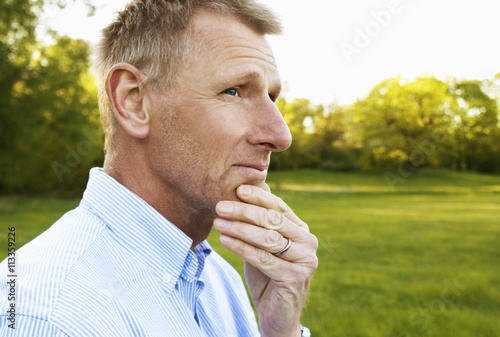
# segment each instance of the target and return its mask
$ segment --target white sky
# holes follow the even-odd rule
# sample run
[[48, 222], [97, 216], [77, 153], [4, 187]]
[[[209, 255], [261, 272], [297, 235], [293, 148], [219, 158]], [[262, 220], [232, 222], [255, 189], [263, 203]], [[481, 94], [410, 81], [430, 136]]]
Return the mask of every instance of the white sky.
[[[384, 79], [399, 75], [411, 79], [426, 72], [443, 80], [447, 76], [471, 79], [482, 79], [491, 78], [500, 71], [500, 0], [276, 0], [261, 0], [275, 10], [282, 19], [285, 29], [284, 36], [269, 38], [274, 50], [281, 76], [287, 87], [286, 98], [298, 97], [310, 98], [314, 103], [328, 104], [336, 100], [343, 105], [366, 95], [372, 87]], [[87, 17], [83, 4], [70, 5], [63, 11], [50, 11], [48, 24], [62, 34], [95, 42], [99, 39], [100, 30], [112, 20], [114, 12], [123, 8], [127, 0], [107, 0], [103, 5], [94, 0], [98, 7], [94, 17]], [[376, 22], [373, 12], [387, 11], [391, 7], [393, 14], [389, 17], [379, 14], [379, 20], [384, 20], [383, 25]], [[342, 47], [352, 50], [348, 58]]]

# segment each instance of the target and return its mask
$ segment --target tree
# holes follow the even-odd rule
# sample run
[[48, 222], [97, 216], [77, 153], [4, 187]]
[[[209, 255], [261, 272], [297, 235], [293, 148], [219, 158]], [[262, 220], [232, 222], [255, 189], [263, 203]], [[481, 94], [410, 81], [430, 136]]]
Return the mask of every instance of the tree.
[[333, 102], [329, 107], [327, 112], [319, 115], [315, 123], [314, 130], [314, 135], [311, 139], [311, 145], [318, 153], [320, 160], [320, 168], [323, 169], [338, 171], [350, 171], [357, 168], [358, 153], [352, 144], [350, 137], [351, 133], [350, 128], [352, 125], [352, 115], [349, 107], [339, 105]]
[[457, 167], [469, 170], [475, 170], [492, 173], [498, 171], [500, 166], [500, 135], [498, 102], [495, 98], [487, 95], [484, 91], [487, 87], [488, 83], [480, 81], [462, 80], [464, 81], [453, 81], [450, 86], [450, 93], [456, 103], [453, 110], [454, 114], [453, 118], [454, 134], [457, 144]]
[[[0, 52], [3, 56], [0, 61], [1, 72], [0, 83], [2, 90], [0, 97], [0, 146], [1, 150], [0, 169], [0, 192], [39, 192], [51, 190], [67, 190], [67, 186], [75, 192], [83, 189], [89, 165], [98, 164], [102, 155], [102, 135], [99, 128], [95, 87], [88, 71], [88, 60], [89, 48], [86, 42], [55, 36], [57, 42], [51, 46], [45, 46], [36, 40], [35, 33], [37, 21], [35, 12], [43, 10], [44, 1], [19, 0], [4, 2], [0, 17]], [[61, 180], [65, 180], [66, 184], [60, 184]], [[54, 1], [50, 4], [61, 4]]]
[[29, 0], [20, 0], [16, 1], [4, 1], [0, 13], [0, 88], [2, 88], [0, 96], [0, 145], [1, 154], [0, 159], [0, 191], [5, 187], [5, 182], [9, 177], [8, 171], [13, 165], [15, 161], [15, 156], [18, 119], [16, 115], [17, 110], [16, 106], [17, 102], [13, 95], [14, 85], [25, 77], [36, 42], [35, 35], [36, 16], [34, 15], [33, 8], [35, 4]]
[[432, 77], [421, 77], [412, 82], [405, 82], [399, 77], [383, 81], [375, 87], [366, 98], [357, 102], [353, 107], [358, 140], [357, 145], [361, 152], [361, 164], [365, 167], [381, 167], [395, 166], [403, 164], [412, 170], [424, 165], [436, 166], [447, 160], [450, 144], [450, 117], [448, 113], [450, 102], [447, 84]]
[[[308, 99], [295, 99], [291, 102], [287, 102], [284, 98], [280, 97], [276, 103], [289, 127], [293, 141], [291, 147], [286, 151], [279, 154], [280, 164], [281, 168], [289, 169], [308, 168], [318, 167], [320, 162], [319, 152], [314, 147], [312, 140], [315, 135], [315, 125], [317, 121], [323, 114], [323, 106], [319, 105], [315, 106]], [[276, 167], [276, 160], [277, 156], [273, 156], [272, 167]]]

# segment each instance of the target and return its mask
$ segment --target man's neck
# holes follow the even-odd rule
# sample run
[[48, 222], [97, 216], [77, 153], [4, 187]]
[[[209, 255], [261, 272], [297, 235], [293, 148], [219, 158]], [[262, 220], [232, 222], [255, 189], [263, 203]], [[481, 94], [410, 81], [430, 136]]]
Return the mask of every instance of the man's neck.
[[140, 165], [124, 165], [112, 159], [118, 156], [106, 156], [104, 164], [103, 171], [145, 201], [152, 207], [182, 231], [193, 240], [192, 249], [207, 238], [210, 233], [213, 222], [216, 216], [215, 211], [211, 211], [197, 209], [181, 196], [177, 195], [169, 190], [164, 183]]

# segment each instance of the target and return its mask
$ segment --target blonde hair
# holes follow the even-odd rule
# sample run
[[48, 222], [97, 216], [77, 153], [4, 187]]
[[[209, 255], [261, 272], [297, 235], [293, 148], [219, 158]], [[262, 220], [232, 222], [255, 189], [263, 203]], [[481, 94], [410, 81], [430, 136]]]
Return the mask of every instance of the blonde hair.
[[106, 140], [105, 148], [108, 149], [118, 124], [112, 111], [110, 103], [105, 90], [105, 82], [109, 69], [115, 64], [123, 62], [128, 63], [143, 71], [147, 76], [144, 85], [153, 85], [157, 88], [166, 88], [172, 84], [178, 64], [189, 60], [191, 40], [187, 31], [190, 26], [193, 15], [198, 9], [204, 9], [217, 14], [232, 15], [240, 20], [251, 29], [260, 35], [278, 34], [282, 32], [281, 24], [275, 14], [265, 6], [252, 0], [131, 0], [122, 11], [118, 12], [114, 21], [102, 31], [102, 38], [94, 56], [94, 71], [96, 75], [99, 97], [99, 107]]

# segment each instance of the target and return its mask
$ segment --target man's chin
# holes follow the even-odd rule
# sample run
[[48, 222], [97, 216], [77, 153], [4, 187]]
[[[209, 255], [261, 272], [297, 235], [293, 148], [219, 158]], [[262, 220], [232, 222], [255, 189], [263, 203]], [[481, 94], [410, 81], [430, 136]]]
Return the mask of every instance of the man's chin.
[[227, 196], [227, 199], [223, 199], [223, 200], [236, 201], [242, 201], [238, 196], [236, 191], [239, 186], [244, 185], [248, 185], [257, 187], [267, 192], [271, 192], [271, 190], [267, 183], [263, 181], [245, 181], [235, 187]]
[[235, 180], [233, 175], [231, 181], [225, 184], [226, 188], [221, 194], [219, 201], [225, 200], [230, 201], [242, 201], [238, 196], [236, 191], [239, 186], [244, 185], [248, 185], [255, 186], [264, 190], [270, 193], [270, 189], [265, 181], [265, 177], [246, 177], [238, 176]]

